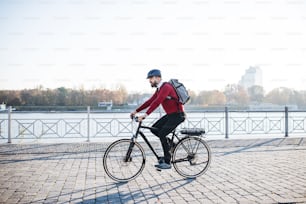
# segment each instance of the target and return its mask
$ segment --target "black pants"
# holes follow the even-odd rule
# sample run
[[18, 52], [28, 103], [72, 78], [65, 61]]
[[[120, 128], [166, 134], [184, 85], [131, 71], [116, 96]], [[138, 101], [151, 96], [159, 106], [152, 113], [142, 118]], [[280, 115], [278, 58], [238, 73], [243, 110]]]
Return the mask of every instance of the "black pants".
[[155, 123], [154, 123], [152, 127], [154, 127], [158, 129], [159, 130], [152, 130], [152, 133], [157, 136], [158, 136], [161, 142], [163, 148], [164, 154], [165, 162], [169, 164], [171, 160], [170, 147], [167, 140], [166, 136], [170, 133], [181, 123], [185, 120], [185, 113], [181, 112], [179, 113], [174, 113], [165, 115], [161, 118]]

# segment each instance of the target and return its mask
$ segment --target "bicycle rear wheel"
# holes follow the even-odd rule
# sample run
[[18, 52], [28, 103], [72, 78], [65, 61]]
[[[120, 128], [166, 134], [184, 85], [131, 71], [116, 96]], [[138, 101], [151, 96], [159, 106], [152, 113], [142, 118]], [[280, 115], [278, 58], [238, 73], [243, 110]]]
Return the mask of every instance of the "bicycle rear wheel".
[[139, 143], [133, 142], [129, 139], [123, 139], [114, 142], [107, 148], [103, 158], [103, 164], [106, 174], [111, 178], [116, 181], [125, 182], [133, 179], [137, 177], [142, 171], [144, 167], [145, 163], [145, 154], [143, 149]]
[[181, 176], [188, 178], [194, 178], [200, 176], [205, 173], [208, 168], [210, 164], [211, 158], [211, 152], [209, 147], [207, 143], [199, 137], [186, 137], [179, 142], [175, 148], [172, 158], [172, 162], [175, 169]]

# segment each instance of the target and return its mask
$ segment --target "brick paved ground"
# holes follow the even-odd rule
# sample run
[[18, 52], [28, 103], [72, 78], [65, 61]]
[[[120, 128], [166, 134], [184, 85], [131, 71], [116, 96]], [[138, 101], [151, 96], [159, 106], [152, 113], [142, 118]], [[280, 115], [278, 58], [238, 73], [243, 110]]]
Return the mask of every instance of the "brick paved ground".
[[177, 174], [174, 169], [159, 172], [154, 169], [155, 160], [151, 155], [147, 156], [148, 161], [142, 174], [133, 181], [126, 183], [116, 183], [107, 177], [102, 166], [102, 157], [107, 144], [103, 143], [44, 144], [26, 144], [22, 145], [12, 144], [0, 144], [0, 203], [194, 203], [306, 203], [306, 138], [282, 139], [238, 140], [227, 140], [209, 141], [213, 154], [213, 159], [209, 170], [202, 176], [196, 179], [185, 180]]

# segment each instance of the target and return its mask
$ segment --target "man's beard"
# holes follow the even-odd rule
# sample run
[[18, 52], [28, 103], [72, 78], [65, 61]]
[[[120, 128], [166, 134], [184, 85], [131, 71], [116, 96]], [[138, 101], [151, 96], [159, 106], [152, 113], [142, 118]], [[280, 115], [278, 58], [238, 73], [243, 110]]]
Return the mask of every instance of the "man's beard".
[[151, 82], [151, 87], [157, 87], [158, 84], [155, 80], [152, 84]]

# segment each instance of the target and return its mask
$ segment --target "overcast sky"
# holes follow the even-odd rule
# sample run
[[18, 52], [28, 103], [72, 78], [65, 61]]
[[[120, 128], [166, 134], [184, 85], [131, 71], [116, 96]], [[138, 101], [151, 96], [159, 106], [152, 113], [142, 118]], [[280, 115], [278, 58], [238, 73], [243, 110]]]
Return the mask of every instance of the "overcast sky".
[[306, 1], [299, 0], [165, 0], [18, 0], [0, 0], [0, 89], [16, 89], [33, 88], [41, 85], [46, 88], [54, 88], [62, 86], [74, 88], [116, 88], [120, 83], [130, 91], [144, 92], [151, 90], [145, 76], [149, 70], [155, 68], [161, 69], [165, 81], [171, 78], [178, 78], [185, 83], [188, 88], [198, 91], [216, 89], [223, 90], [226, 84], [238, 82], [245, 71], [250, 66], [258, 65], [263, 71], [263, 84], [266, 90], [281, 86], [285, 86], [299, 90], [306, 89]]

